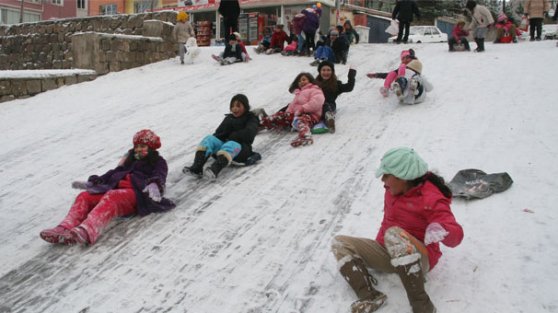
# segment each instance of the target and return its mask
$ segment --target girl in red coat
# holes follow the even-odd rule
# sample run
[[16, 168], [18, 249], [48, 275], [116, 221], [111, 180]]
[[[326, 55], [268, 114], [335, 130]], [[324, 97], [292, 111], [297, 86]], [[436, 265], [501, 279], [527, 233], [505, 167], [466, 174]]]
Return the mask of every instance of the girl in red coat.
[[313, 126], [321, 120], [323, 106], [325, 99], [323, 91], [317, 84], [313, 76], [309, 73], [304, 72], [299, 74], [291, 84], [289, 92], [295, 94], [294, 100], [278, 112], [270, 116], [264, 116], [261, 120], [261, 127], [265, 129], [279, 129], [292, 128], [298, 131], [298, 136], [290, 143], [294, 148], [303, 145], [313, 144], [313, 140], [310, 131]]
[[170, 210], [174, 207], [174, 203], [163, 197], [168, 169], [165, 159], [156, 151], [161, 145], [160, 138], [151, 130], [145, 129], [136, 133], [133, 138], [133, 149], [129, 150], [117, 167], [100, 176], [94, 175], [89, 177], [88, 182], [73, 182], [71, 187], [87, 190], [80, 193], [64, 219], [54, 228], [41, 231], [40, 237], [50, 243], [57, 243], [69, 245], [78, 244], [95, 244], [105, 226], [116, 216], [143, 215]]
[[442, 178], [428, 171], [428, 166], [412, 148], [396, 148], [387, 152], [383, 157], [375, 176], [381, 177], [385, 187], [384, 216], [375, 240], [338, 235], [332, 242], [332, 250], [337, 260], [342, 275], [358, 296], [358, 300], [351, 305], [353, 313], [373, 312], [383, 304], [387, 296], [374, 288], [377, 280], [368, 272], [367, 267], [379, 272], [395, 273], [400, 277], [414, 313], [432, 313], [436, 310], [424, 287], [424, 275], [436, 265], [442, 254], [439, 247], [440, 242], [449, 247], [456, 247], [463, 240], [463, 231], [453, 215], [450, 208], [452, 194]]

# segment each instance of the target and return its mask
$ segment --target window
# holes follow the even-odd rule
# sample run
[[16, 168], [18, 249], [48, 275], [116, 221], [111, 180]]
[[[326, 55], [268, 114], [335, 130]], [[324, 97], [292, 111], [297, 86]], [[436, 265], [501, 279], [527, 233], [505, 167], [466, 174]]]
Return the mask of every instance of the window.
[[65, 0], [51, 0], [52, 4], [63, 6], [63, 1]]
[[100, 7], [99, 14], [102, 15], [112, 15], [117, 14], [117, 4], [110, 4], [106, 5], [101, 5]]
[[136, 2], [134, 4], [134, 13], [142, 13], [146, 11], [146, 10], [150, 10], [154, 8], [154, 4], [153, 0], [136, 0]]
[[[0, 24], [18, 24], [20, 21], [20, 12], [21, 11], [12, 9], [4, 8], [0, 8]], [[35, 22], [40, 21], [40, 14], [36, 13], [24, 12], [23, 17], [23, 22]]]
[[77, 0], [77, 8], [80, 9], [86, 9], [86, 0]]

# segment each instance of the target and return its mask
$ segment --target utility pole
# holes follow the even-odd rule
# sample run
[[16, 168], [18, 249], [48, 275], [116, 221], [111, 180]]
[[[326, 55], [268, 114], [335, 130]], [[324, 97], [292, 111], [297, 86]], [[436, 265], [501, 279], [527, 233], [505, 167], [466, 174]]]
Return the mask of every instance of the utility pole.
[[20, 16], [19, 23], [23, 23], [24, 7], [24, 0], [21, 0], [20, 12]]

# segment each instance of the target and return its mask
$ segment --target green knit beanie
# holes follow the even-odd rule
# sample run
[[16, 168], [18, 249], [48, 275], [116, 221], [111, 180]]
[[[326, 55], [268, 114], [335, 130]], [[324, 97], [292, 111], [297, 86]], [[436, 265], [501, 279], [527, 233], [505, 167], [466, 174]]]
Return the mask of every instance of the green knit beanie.
[[385, 153], [381, 160], [380, 166], [376, 172], [376, 177], [379, 177], [385, 174], [390, 174], [400, 179], [407, 180], [413, 180], [426, 174], [428, 170], [428, 165], [413, 149], [401, 147], [392, 149]]

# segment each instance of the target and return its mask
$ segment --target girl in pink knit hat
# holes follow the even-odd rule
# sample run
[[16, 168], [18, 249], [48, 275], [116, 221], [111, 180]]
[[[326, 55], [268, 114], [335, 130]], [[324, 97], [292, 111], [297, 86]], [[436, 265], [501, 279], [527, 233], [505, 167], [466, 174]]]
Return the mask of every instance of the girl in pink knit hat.
[[100, 176], [96, 175], [90, 176], [86, 182], [77, 181], [72, 183], [73, 188], [87, 190], [80, 193], [64, 219], [55, 228], [42, 230], [39, 236], [48, 243], [69, 245], [80, 244], [94, 244], [101, 234], [103, 229], [115, 216], [143, 215], [170, 210], [174, 207], [174, 203], [163, 197], [168, 169], [166, 161], [157, 151], [161, 146], [160, 138], [151, 130], [145, 129], [136, 133], [133, 138], [133, 148], [126, 153], [117, 167]]
[[398, 76], [399, 77], [404, 76], [405, 74], [406, 65], [411, 61], [416, 59], [415, 53], [413, 49], [409, 49], [407, 50], [403, 50], [400, 55], [401, 63], [398, 68], [390, 72], [385, 73], [371, 72], [367, 74], [367, 77], [372, 78], [379, 78], [384, 79], [384, 85], [380, 89], [380, 93], [385, 97], [389, 96], [389, 91], [392, 84]]

